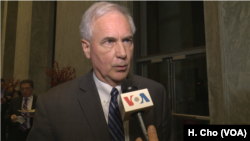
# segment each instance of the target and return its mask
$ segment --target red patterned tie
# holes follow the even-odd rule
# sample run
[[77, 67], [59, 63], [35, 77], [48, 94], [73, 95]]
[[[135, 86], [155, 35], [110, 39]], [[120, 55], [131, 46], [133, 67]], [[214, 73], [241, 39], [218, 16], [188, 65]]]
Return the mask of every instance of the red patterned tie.
[[[25, 122], [24, 123], [20, 125], [20, 129], [23, 131], [26, 131], [27, 129], [27, 113], [22, 113], [22, 115], [25, 120]], [[27, 100], [29, 99], [25, 98], [24, 100], [23, 109], [27, 109]]]

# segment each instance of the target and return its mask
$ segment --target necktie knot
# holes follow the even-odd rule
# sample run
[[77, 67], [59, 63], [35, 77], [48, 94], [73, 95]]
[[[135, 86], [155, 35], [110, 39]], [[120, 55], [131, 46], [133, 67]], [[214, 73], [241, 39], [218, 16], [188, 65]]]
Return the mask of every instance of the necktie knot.
[[27, 102], [28, 98], [25, 98], [24, 101], [23, 105], [23, 109], [27, 109]]
[[117, 99], [117, 97], [119, 93], [117, 89], [115, 88], [113, 88], [111, 92], [111, 99]]

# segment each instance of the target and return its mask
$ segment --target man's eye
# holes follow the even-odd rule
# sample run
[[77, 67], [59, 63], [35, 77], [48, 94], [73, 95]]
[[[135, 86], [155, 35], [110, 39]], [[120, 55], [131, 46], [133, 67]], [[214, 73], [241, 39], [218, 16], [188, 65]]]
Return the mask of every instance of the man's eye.
[[111, 39], [112, 40], [107, 39], [109, 40], [104, 41], [103, 46], [107, 48], [112, 48], [114, 46], [115, 42], [115, 41]]
[[124, 42], [128, 43], [132, 43], [132, 40], [130, 39], [125, 39]]
[[108, 40], [107, 39], [106, 43], [110, 44], [114, 42], [112, 40]]

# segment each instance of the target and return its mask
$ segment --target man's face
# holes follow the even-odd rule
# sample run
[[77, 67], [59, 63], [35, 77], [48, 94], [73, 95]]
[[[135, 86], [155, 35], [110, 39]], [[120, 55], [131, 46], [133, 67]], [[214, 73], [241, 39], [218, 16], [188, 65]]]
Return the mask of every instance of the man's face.
[[3, 81], [1, 81], [1, 90], [4, 89], [5, 86], [5, 82]]
[[14, 89], [14, 84], [13, 83], [9, 83], [9, 88], [8, 89], [9, 91], [13, 91]]
[[92, 65], [95, 73], [98, 78], [102, 81], [112, 86], [115, 86], [119, 84], [124, 80], [128, 73], [130, 68], [130, 63], [133, 53], [133, 36], [131, 30], [130, 25], [126, 17], [122, 14], [118, 12], [112, 12], [104, 15], [100, 17], [93, 22], [92, 29], [92, 37], [89, 44], [86, 40], [82, 40], [83, 49], [87, 58], [91, 59]]
[[21, 89], [20, 87], [22, 95], [22, 96], [26, 98], [29, 98], [27, 97], [31, 96], [32, 92], [33, 92], [33, 88], [31, 87], [29, 83], [24, 83], [22, 84], [21, 85]]

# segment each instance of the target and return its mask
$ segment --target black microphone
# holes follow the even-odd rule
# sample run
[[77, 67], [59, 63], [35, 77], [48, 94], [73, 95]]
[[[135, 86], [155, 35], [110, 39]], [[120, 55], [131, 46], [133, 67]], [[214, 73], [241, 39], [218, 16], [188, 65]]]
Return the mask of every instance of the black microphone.
[[122, 82], [121, 87], [122, 92], [121, 96], [121, 100], [120, 111], [122, 110], [121, 114], [123, 119], [124, 120], [131, 119], [132, 116], [135, 120], [137, 124], [138, 130], [139, 128], [140, 135], [143, 141], [148, 141], [147, 130], [145, 126], [145, 121], [144, 123], [143, 115], [146, 111], [147, 114], [151, 108], [153, 105], [153, 104], [147, 89], [138, 90], [138, 88], [134, 80], [132, 79], [126, 79], [126, 80]]

